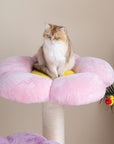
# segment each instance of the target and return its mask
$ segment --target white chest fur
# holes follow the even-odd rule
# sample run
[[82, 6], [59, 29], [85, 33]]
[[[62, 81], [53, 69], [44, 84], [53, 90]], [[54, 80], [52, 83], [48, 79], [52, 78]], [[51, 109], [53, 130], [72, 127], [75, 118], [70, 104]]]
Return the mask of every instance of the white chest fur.
[[65, 63], [65, 56], [67, 49], [67, 48], [66, 44], [62, 41], [56, 42], [48, 40], [44, 40], [44, 52], [46, 60], [51, 63], [54, 63], [55, 66], [58, 66], [60, 62], [61, 63]]

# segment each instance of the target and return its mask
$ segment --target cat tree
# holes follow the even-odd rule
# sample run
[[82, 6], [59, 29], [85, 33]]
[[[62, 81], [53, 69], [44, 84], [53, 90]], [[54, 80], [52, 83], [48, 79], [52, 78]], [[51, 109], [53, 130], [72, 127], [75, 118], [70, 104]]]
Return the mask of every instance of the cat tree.
[[[27, 134], [16, 134], [12, 136], [9, 136], [9, 139], [13, 138], [22, 143], [26, 143], [24, 140], [29, 138], [29, 136], [34, 135], [36, 136], [33, 137], [38, 139], [37, 143], [35, 141], [31, 144], [58, 144], [56, 143], [57, 142], [63, 144], [65, 143], [64, 136], [64, 110], [63, 105], [77, 105], [75, 106], [87, 104], [99, 101], [104, 95], [107, 87], [111, 85], [114, 81], [114, 71], [110, 65], [105, 61], [101, 59], [90, 57], [82, 57], [76, 56], [76, 61], [75, 66], [73, 70], [76, 74], [68, 75], [68, 74], [74, 73], [70, 71], [65, 74], [68, 76], [63, 76], [58, 78], [53, 81], [49, 78], [43, 74], [35, 71], [31, 73], [33, 65], [37, 57], [19, 56], [8, 58], [0, 62], [0, 96], [13, 101], [29, 104], [32, 103], [43, 103], [43, 115], [42, 113], [43, 119], [43, 139], [41, 142], [42, 137], [31, 133]], [[6, 138], [1, 137], [0, 142], [7, 141], [11, 144]], [[46, 136], [47, 140], [44, 138]], [[48, 140], [53, 140], [51, 141], [46, 141]], [[56, 141], [56, 142], [52, 142], [52, 141]]]

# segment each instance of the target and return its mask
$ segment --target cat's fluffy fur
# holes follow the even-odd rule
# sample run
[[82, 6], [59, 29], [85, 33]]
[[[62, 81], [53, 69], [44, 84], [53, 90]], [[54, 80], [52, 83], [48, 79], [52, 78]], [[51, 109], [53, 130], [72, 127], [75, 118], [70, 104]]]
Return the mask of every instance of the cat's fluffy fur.
[[38, 55], [37, 58], [38, 62], [34, 64], [34, 68], [43, 72], [47, 74], [54, 79], [58, 77], [63, 75], [65, 71], [70, 70], [72, 69], [75, 63], [75, 56], [72, 48], [71, 45], [70, 41], [68, 37], [66, 28], [63, 26], [59, 26], [50, 24], [46, 24], [45, 29], [43, 36], [44, 40], [43, 44], [38, 51]]

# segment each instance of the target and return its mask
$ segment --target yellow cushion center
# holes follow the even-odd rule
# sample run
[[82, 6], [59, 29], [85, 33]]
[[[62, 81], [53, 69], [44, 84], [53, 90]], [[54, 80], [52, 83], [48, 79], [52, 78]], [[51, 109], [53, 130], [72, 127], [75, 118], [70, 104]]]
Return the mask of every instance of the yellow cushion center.
[[[30, 73], [34, 74], [39, 75], [41, 76], [51, 78], [49, 76], [43, 73], [36, 70], [34, 70]], [[70, 71], [66, 71], [64, 74], [64, 76], [68, 75], [75, 74], [73, 71], [69, 70]]]

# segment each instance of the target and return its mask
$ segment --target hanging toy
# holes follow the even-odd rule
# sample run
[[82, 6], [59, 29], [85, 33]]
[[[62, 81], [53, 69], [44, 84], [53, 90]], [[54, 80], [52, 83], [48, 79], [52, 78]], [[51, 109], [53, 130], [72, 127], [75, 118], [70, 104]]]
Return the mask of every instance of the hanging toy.
[[105, 102], [106, 104], [111, 106], [114, 105], [114, 96], [112, 95], [109, 96], [109, 97], [105, 99]]
[[106, 102], [104, 103], [112, 108], [114, 105], [114, 84], [112, 84], [112, 85], [108, 87], [105, 94], [103, 99], [101, 99], [101, 103], [103, 101], [104, 102]]

